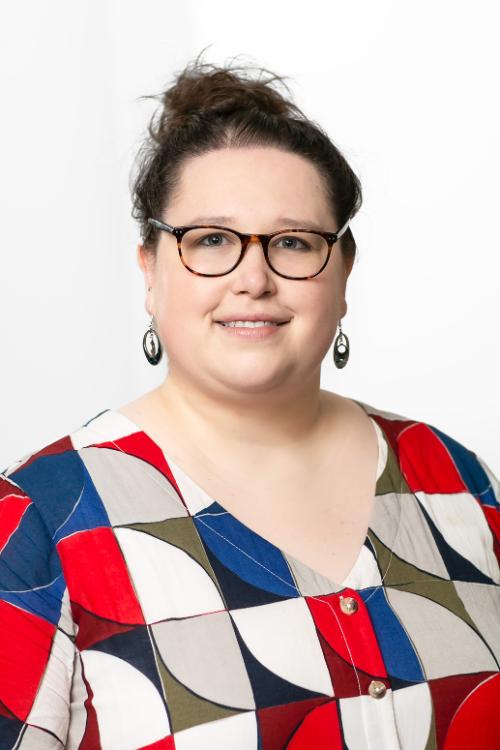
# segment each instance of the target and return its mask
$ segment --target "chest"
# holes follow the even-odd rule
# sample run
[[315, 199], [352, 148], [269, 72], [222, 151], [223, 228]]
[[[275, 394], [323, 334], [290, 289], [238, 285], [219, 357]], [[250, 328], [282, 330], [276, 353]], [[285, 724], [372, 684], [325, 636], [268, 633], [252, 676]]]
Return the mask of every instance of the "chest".
[[333, 461], [319, 471], [296, 468], [280, 476], [273, 476], [266, 472], [253, 477], [243, 472], [238, 479], [230, 480], [191, 462], [189, 476], [238, 521], [269, 542], [332, 581], [341, 583], [353, 567], [365, 540], [374, 508], [376, 479], [373, 456], [367, 455], [363, 461], [350, 462], [342, 467]]

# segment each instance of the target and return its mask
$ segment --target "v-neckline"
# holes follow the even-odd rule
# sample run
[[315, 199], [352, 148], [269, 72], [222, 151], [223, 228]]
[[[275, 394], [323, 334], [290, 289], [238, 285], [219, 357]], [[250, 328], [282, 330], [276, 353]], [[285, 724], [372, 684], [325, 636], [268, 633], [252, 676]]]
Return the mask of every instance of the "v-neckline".
[[[141, 426], [130, 417], [115, 409], [109, 408], [102, 411], [87, 423], [107, 414], [119, 419], [124, 425], [130, 426], [130, 431], [121, 433], [120, 440], [132, 434], [139, 435], [151, 445], [168, 466], [179, 487], [178, 478], [182, 477], [186, 479], [206, 501], [205, 510], [213, 504], [219, 506], [220, 510], [250, 535], [268, 545], [286, 561], [294, 561], [310, 575], [327, 583], [331, 588], [331, 592], [337, 592], [347, 588], [354, 588], [348, 584], [361, 563], [370, 532], [374, 529], [375, 521], [381, 509], [381, 505], [378, 501], [380, 494], [377, 490], [380, 479], [386, 468], [390, 443], [384, 430], [369, 410], [369, 406], [363, 402], [355, 399], [351, 399], [361, 407], [370, 420], [376, 432], [378, 449], [376, 477], [372, 506], [367, 531], [354, 562], [341, 582], [336, 581], [289, 552], [283, 548], [278, 546], [242, 521], [212, 496], [197, 482], [172, 458], [161, 447]], [[119, 448], [128, 454], [127, 449]], [[191, 517], [196, 518], [198, 511]], [[382, 580], [385, 570], [381, 575]], [[396, 528], [400, 526], [398, 521]]]

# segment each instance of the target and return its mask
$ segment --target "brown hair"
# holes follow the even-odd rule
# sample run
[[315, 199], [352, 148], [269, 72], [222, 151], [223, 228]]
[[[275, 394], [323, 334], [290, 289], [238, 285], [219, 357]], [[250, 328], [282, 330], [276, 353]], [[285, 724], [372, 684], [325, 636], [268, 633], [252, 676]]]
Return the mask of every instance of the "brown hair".
[[[362, 202], [361, 184], [344, 157], [319, 125], [307, 118], [295, 104], [270, 85], [274, 81], [284, 82], [284, 77], [276, 75], [265, 68], [260, 68], [260, 72], [270, 73], [268, 80], [254, 79], [246, 75], [248, 67], [217, 66], [199, 62], [199, 56], [174, 77], [173, 83], [162, 94], [142, 96], [147, 99], [161, 98], [160, 112], [155, 111], [148, 125], [148, 135], [139, 149], [135, 162], [135, 172], [131, 186], [133, 206], [132, 216], [139, 222], [143, 244], [147, 250], [156, 251], [159, 230], [147, 222], [148, 217], [161, 218], [178, 185], [183, 161], [187, 158], [220, 148], [234, 148], [250, 146], [274, 146], [306, 157], [317, 167], [325, 185], [327, 197], [338, 229], [359, 210]], [[343, 254], [349, 258], [355, 255], [356, 245], [350, 226], [339, 241]]]

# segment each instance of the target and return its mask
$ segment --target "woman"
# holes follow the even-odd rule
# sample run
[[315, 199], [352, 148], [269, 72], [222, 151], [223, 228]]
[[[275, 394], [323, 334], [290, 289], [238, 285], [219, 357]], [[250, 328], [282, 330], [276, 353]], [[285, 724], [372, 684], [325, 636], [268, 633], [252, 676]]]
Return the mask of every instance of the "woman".
[[151, 324], [142, 341], [147, 359], [154, 365], [168, 352], [168, 374], [161, 386], [118, 408], [106, 408], [73, 432], [10, 465], [1, 479], [0, 726], [1, 748], [108, 750], [369, 748], [492, 748], [500, 746], [500, 725], [496, 710], [500, 696], [499, 482], [479, 456], [434, 426], [320, 389], [320, 366], [332, 343], [336, 367], [347, 365], [350, 344], [340, 325], [347, 310], [345, 291], [357, 249], [348, 222], [361, 206], [361, 184], [325, 132], [267, 82], [197, 62], [183, 71], [163, 96], [163, 107], [140, 154], [132, 197], [143, 240], [138, 249]]

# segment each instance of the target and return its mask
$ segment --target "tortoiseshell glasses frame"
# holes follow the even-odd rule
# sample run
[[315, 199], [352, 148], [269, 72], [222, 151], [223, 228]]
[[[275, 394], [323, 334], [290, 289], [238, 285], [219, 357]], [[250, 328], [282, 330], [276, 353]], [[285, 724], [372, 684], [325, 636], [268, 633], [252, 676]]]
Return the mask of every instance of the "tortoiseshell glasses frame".
[[[226, 275], [232, 272], [241, 262], [250, 242], [260, 242], [263, 250], [266, 262], [273, 272], [282, 277], [293, 280], [305, 280], [315, 277], [327, 266], [332, 250], [333, 244], [342, 236], [349, 226], [350, 219], [336, 232], [324, 232], [305, 228], [283, 229], [270, 233], [243, 233], [231, 228], [215, 224], [205, 225], [194, 225], [175, 227], [155, 218], [149, 217], [147, 222], [159, 229], [171, 233], [176, 237], [179, 257], [185, 268], [196, 275], [213, 277]], [[190, 229], [209, 228], [225, 230], [230, 232], [239, 237], [242, 246], [239, 258], [229, 270], [222, 273], [210, 274], [198, 272], [190, 268], [186, 263], [182, 253], [181, 244], [183, 235]], [[325, 261], [319, 270], [312, 275], [300, 277], [282, 274], [273, 267], [269, 258], [269, 243], [274, 236], [285, 233], [305, 232], [311, 232], [325, 238], [328, 244], [328, 251]]]

